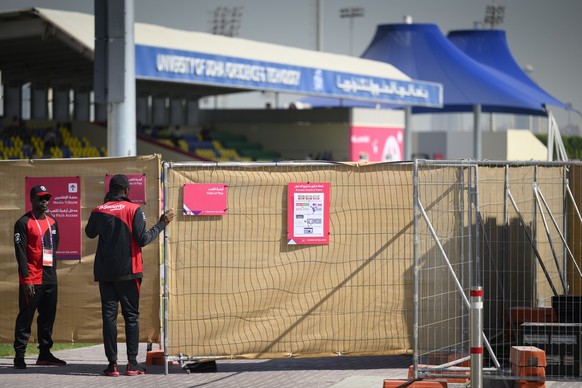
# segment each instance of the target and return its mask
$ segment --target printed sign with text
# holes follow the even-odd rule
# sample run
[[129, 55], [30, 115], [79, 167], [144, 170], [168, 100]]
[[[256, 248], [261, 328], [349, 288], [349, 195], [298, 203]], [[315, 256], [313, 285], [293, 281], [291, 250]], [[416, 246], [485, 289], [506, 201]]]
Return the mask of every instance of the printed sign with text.
[[287, 239], [289, 245], [302, 244], [329, 244], [329, 218], [330, 196], [330, 183], [309, 183], [288, 183], [288, 198]]
[[[129, 180], [130, 188], [129, 192], [128, 197], [132, 202], [139, 204], [146, 204], [146, 178], [145, 174], [125, 174]], [[109, 189], [109, 183], [113, 175], [106, 175], [105, 186], [105, 193], [107, 193]]]
[[41, 185], [45, 186], [52, 196], [49, 202], [49, 209], [47, 213], [54, 217], [58, 224], [60, 237], [60, 241], [58, 249], [56, 253], [56, 259], [67, 260], [81, 260], [82, 255], [81, 248], [81, 198], [80, 177], [77, 176], [73, 177], [26, 177], [25, 184], [26, 212], [32, 209], [29, 199], [30, 190], [36, 185]]
[[197, 183], [193, 184], [184, 184], [183, 214], [186, 215], [209, 216], [218, 216], [225, 215], [227, 211], [227, 184], [208, 184]]

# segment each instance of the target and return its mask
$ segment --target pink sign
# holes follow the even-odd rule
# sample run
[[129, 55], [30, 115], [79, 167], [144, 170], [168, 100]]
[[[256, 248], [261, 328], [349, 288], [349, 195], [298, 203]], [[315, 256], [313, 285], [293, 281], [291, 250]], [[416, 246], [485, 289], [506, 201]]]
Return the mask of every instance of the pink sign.
[[[146, 178], [145, 174], [125, 174], [128, 178], [130, 186], [130, 190], [128, 196], [131, 201], [138, 204], [146, 204]], [[109, 183], [113, 175], [106, 175], [105, 186], [105, 193], [107, 193], [109, 188]]]
[[330, 183], [288, 183], [288, 209], [287, 232], [288, 245], [303, 244], [329, 244], [329, 225], [330, 203]]
[[227, 211], [227, 184], [196, 184], [185, 184], [184, 186], [183, 215], [212, 216], [225, 215]]
[[31, 205], [28, 199], [32, 187], [36, 185], [41, 185], [45, 186], [52, 196], [49, 205], [48, 213], [56, 219], [58, 223], [60, 237], [60, 241], [58, 249], [56, 253], [56, 259], [69, 260], [81, 260], [82, 255], [81, 248], [81, 218], [80, 177], [26, 177], [25, 184], [26, 211], [31, 211]]
[[403, 160], [403, 128], [385, 128], [352, 126], [350, 136], [350, 161], [399, 161]]

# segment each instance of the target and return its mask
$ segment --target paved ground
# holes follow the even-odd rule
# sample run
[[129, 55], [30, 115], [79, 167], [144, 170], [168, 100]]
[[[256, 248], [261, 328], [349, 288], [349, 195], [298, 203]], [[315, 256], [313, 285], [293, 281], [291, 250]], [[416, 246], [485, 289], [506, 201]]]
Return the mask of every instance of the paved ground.
[[[147, 374], [138, 376], [105, 377], [100, 375], [106, 364], [102, 344], [85, 348], [56, 352], [56, 356], [67, 361], [68, 365], [64, 367], [35, 366], [36, 356], [27, 357], [28, 368], [24, 370], [17, 370], [12, 367], [13, 358], [0, 358], [0, 387], [55, 388], [129, 387], [152, 388], [177, 387], [230, 388], [366, 388], [382, 388], [384, 379], [406, 379], [409, 367], [412, 363], [412, 356], [342, 357], [305, 359], [251, 360], [230, 360], [218, 361], [218, 371], [214, 373], [203, 373], [189, 374], [178, 365], [169, 365], [169, 374], [165, 374], [164, 366], [148, 366]], [[546, 388], [571, 387], [582, 388], [582, 380], [574, 382], [546, 382]], [[512, 382], [494, 381], [485, 381], [485, 387], [500, 387], [513, 388]], [[140, 349], [139, 361], [145, 362], [146, 349], [144, 343]], [[120, 344], [120, 350], [125, 348], [124, 344]], [[121, 373], [126, 369], [121, 364]]]
[[[13, 358], [0, 358], [0, 387], [46, 388], [51, 387], [65, 388], [118, 387], [160, 388], [165, 387], [197, 387], [212, 388], [216, 387], [259, 388], [283, 387], [304, 388], [332, 387], [337, 388], [382, 388], [384, 379], [407, 378], [408, 366], [412, 364], [412, 358], [408, 356], [344, 357], [307, 359], [253, 360], [226, 360], [217, 362], [218, 371], [214, 373], [195, 373], [189, 374], [178, 365], [169, 365], [169, 375], [165, 374], [164, 366], [147, 366], [147, 374], [138, 376], [105, 377], [100, 374], [107, 364], [103, 352], [102, 344], [86, 348], [55, 352], [56, 356], [67, 361], [69, 365], [62, 367], [35, 366], [36, 356], [26, 357], [28, 367], [25, 371], [12, 368]], [[138, 361], [145, 362], [146, 348], [142, 344]], [[121, 365], [121, 372], [125, 371], [125, 366]], [[119, 349], [126, 349], [121, 343]], [[123, 350], [121, 359], [125, 358]]]

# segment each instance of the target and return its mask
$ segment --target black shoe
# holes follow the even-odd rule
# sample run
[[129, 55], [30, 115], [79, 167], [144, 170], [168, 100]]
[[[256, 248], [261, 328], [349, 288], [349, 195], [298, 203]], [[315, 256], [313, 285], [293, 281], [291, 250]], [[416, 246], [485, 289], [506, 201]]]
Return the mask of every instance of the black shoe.
[[133, 376], [141, 374], [146, 374], [146, 369], [142, 367], [136, 362], [131, 362], [127, 364], [125, 374], [129, 376]]
[[114, 362], [110, 362], [108, 366], [104, 371], [103, 369], [103, 375], [106, 376], [116, 377], [120, 376], [120, 374], [117, 369], [117, 364]]
[[27, 367], [25, 360], [23, 356], [18, 356], [14, 358], [14, 368], [17, 369], [26, 369]]
[[49, 352], [50, 353], [39, 355], [39, 356], [36, 362], [36, 365], [41, 365], [60, 366], [65, 366], [66, 362], [56, 357], [51, 353]]
[[217, 366], [216, 361], [212, 360], [214, 361], [197, 362], [189, 363], [185, 365], [184, 364], [184, 369], [186, 369], [188, 373], [208, 373], [217, 372]]

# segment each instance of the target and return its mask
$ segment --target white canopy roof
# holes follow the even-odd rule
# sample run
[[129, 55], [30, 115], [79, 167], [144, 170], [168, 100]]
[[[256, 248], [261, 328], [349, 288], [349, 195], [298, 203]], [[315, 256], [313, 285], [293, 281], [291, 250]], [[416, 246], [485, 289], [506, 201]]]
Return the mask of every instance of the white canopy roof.
[[[252, 90], [265, 90], [327, 97], [346, 98], [400, 105], [438, 106], [442, 105], [442, 88], [439, 84], [413, 80], [394, 66], [383, 62], [336, 54], [321, 52], [199, 32], [187, 31], [144, 23], [134, 23], [134, 40], [136, 51], [136, 78], [139, 90], [179, 92], [194, 96], [212, 95]], [[76, 87], [92, 87], [93, 77], [95, 37], [94, 15], [76, 12], [39, 8], [0, 13], [0, 51], [13, 54], [0, 59], [0, 69], [7, 78], [27, 82], [43, 82], [51, 84], [67, 84]]]
[[[407, 75], [390, 64], [354, 57], [272, 44], [233, 37], [229, 37], [200, 32], [180, 30], [157, 25], [142, 23], [135, 23], [135, 44], [168, 48], [250, 59], [310, 67], [315, 66], [333, 70], [351, 73], [361, 73], [372, 76], [402, 80], [412, 80]], [[38, 8], [40, 16], [51, 21], [88, 48], [93, 49], [95, 40], [93, 15], [75, 12]]]

